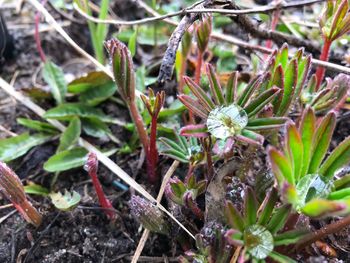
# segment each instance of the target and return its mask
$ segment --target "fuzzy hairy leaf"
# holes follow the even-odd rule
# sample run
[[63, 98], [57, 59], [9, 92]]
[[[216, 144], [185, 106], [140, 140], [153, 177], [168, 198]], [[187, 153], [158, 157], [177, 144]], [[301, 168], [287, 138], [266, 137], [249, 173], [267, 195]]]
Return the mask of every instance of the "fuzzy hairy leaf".
[[314, 136], [316, 129], [316, 117], [314, 112], [312, 108], [308, 107], [304, 112], [302, 118], [300, 126], [299, 131], [301, 134], [302, 141], [303, 145], [303, 157], [302, 170], [300, 176], [301, 177], [302, 177], [308, 173], [310, 162], [312, 155], [312, 144], [314, 137]]
[[294, 174], [294, 178], [295, 182], [298, 181], [301, 176], [301, 172], [303, 159], [303, 145], [301, 137], [294, 123], [289, 123], [286, 128], [287, 132], [286, 139], [286, 143], [287, 151], [286, 153], [290, 163], [291, 163]]

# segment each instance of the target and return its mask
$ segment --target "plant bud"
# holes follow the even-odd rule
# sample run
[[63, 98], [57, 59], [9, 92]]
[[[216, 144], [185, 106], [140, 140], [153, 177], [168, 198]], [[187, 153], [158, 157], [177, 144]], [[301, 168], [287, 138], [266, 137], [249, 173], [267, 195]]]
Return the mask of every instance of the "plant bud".
[[129, 207], [130, 205], [131, 212], [136, 219], [147, 229], [153, 232], [164, 234], [170, 234], [171, 229], [170, 225], [162, 211], [156, 206], [147, 200], [138, 196], [132, 196], [129, 202]]
[[126, 102], [134, 101], [135, 97], [135, 77], [134, 73], [133, 64], [130, 52], [126, 46], [121, 42], [115, 39], [112, 39], [105, 42], [105, 45], [109, 53], [111, 63], [113, 69], [114, 79], [116, 83], [120, 93]]
[[207, 47], [209, 41], [212, 28], [212, 19], [209, 15], [208, 17], [204, 18], [197, 28], [196, 33], [196, 39], [198, 48], [201, 53], [204, 53]]

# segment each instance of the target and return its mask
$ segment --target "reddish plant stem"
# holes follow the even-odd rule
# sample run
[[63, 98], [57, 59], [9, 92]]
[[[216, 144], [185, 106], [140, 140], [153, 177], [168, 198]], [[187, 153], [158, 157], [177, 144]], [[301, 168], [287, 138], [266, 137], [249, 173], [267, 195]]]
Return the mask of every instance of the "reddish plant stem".
[[[46, 57], [44, 52], [42, 48], [40, 36], [39, 30], [40, 16], [40, 12], [36, 12], [35, 17], [35, 29], [34, 36], [37, 48], [38, 51], [41, 59], [44, 64], [46, 61]], [[46, 0], [42, 2], [43, 7], [46, 3]]]
[[28, 222], [30, 222], [37, 227], [39, 227], [42, 221], [42, 217], [41, 215], [32, 205], [26, 198], [22, 203], [18, 204], [17, 203], [13, 203], [14, 206], [26, 220]]
[[[271, 31], [275, 31], [276, 28], [278, 23], [280, 14], [280, 10], [277, 10], [273, 12], [273, 18], [271, 24]], [[271, 49], [273, 43], [271, 39], [270, 39], [266, 41], [266, 48]], [[265, 56], [267, 57], [270, 56], [266, 54]]]
[[189, 166], [187, 174], [185, 178], [185, 183], [187, 184], [194, 170], [194, 166], [191, 164], [189, 164]]
[[195, 77], [195, 83], [199, 85], [200, 83], [200, 79], [201, 71], [203, 60], [203, 53], [199, 50], [198, 49], [197, 64], [196, 62]]
[[150, 140], [148, 152], [149, 179], [150, 183], [155, 183], [157, 180], [156, 170], [156, 166], [158, 161], [158, 153], [156, 144], [157, 126], [157, 116], [152, 116], [151, 125], [150, 130], [151, 128], [150, 135]]
[[309, 245], [331, 234], [338, 232], [344, 228], [350, 225], [350, 216], [348, 216], [334, 223], [332, 223], [320, 229], [315, 232], [310, 233], [297, 243], [296, 248], [300, 249]]
[[[328, 62], [329, 58], [330, 49], [332, 42], [333, 41], [325, 39], [323, 47], [322, 52], [319, 59], [322, 61], [324, 61]], [[320, 66], [319, 66], [316, 71], [317, 83], [316, 87], [316, 91], [318, 91], [322, 83], [325, 73], [325, 68]]]
[[148, 155], [149, 143], [148, 135], [143, 123], [143, 120], [140, 114], [134, 101], [128, 103], [130, 113], [139, 135], [140, 139], [141, 142], [146, 153], [146, 155]]

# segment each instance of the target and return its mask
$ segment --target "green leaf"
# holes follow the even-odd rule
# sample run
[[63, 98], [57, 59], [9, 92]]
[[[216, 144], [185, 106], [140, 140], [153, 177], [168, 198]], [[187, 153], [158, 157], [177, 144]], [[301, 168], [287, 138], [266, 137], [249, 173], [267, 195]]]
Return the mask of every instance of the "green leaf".
[[190, 78], [188, 77], [184, 77], [184, 80], [186, 84], [194, 95], [195, 95], [203, 106], [204, 108], [205, 106], [206, 110], [210, 112], [211, 110], [215, 108], [215, 106], [213, 102], [210, 97], [209, 98], [205, 91]]
[[244, 232], [244, 244], [248, 251], [254, 258], [259, 259], [263, 259], [267, 257], [273, 250], [274, 246], [273, 242], [273, 238], [272, 234], [264, 227], [256, 224], [248, 227]]
[[311, 158], [312, 143], [316, 129], [316, 117], [314, 112], [312, 108], [308, 107], [304, 111], [299, 131], [301, 134], [303, 146], [303, 160], [302, 169], [300, 177], [302, 177], [307, 174], [308, 171]]
[[58, 132], [57, 128], [50, 124], [45, 122], [38, 121], [25, 118], [17, 118], [17, 123], [21, 124], [21, 125], [36, 131], [51, 134], [57, 134]]
[[68, 170], [73, 168], [80, 167], [84, 165], [87, 159], [87, 155], [88, 151], [86, 149], [82, 148], [74, 148], [74, 149], [63, 151], [56, 154], [50, 157], [44, 164], [44, 169], [49, 172], [56, 172]]
[[61, 152], [73, 147], [77, 142], [80, 136], [81, 130], [81, 123], [79, 118], [75, 117], [70, 122], [70, 123], [60, 137], [60, 142], [58, 147], [57, 152]]
[[60, 104], [64, 102], [66, 93], [67, 91], [67, 86], [62, 69], [55, 64], [49, 60], [47, 60], [44, 65], [42, 74], [45, 81], [46, 81], [50, 88], [53, 96], [56, 101], [57, 104]]
[[102, 110], [80, 103], [66, 103], [58, 106], [49, 110], [44, 114], [44, 118], [51, 119], [55, 119], [59, 120], [70, 121], [73, 117], [77, 116], [83, 118], [96, 118], [104, 122], [113, 122], [113, 119], [107, 115], [102, 112]]
[[263, 92], [255, 99], [250, 102], [244, 109], [248, 115], [248, 117], [250, 117], [254, 116], [264, 109], [265, 106], [270, 102], [279, 94], [280, 90], [277, 88], [272, 88]]
[[328, 199], [331, 200], [337, 200], [350, 198], [350, 187], [342, 189], [341, 190], [335, 191], [329, 194]]
[[296, 261], [292, 259], [287, 256], [281, 254], [275, 251], [272, 251], [269, 255], [269, 257], [273, 259], [275, 261], [281, 263], [296, 263]]
[[217, 105], [224, 105], [225, 103], [225, 101], [222, 89], [219, 81], [216, 75], [213, 67], [209, 64], [207, 64], [207, 74], [209, 82], [209, 86], [212, 94]]
[[282, 127], [288, 119], [284, 117], [270, 117], [266, 118], [256, 118], [258, 119], [249, 120], [247, 125], [246, 128], [247, 129], [255, 131], [267, 130], [274, 129], [278, 129]]
[[274, 148], [270, 147], [268, 151], [269, 156], [272, 170], [276, 178], [279, 185], [282, 186], [282, 185], [285, 180], [289, 183], [293, 185], [295, 185], [295, 181], [291, 165], [288, 159], [280, 152]]
[[52, 202], [56, 208], [62, 211], [69, 211], [76, 207], [80, 201], [81, 200], [81, 196], [75, 191], [72, 192], [72, 194], [66, 190], [65, 191], [64, 195], [61, 195], [63, 194], [59, 192], [55, 193], [50, 193], [50, 197]]
[[320, 165], [324, 157], [328, 150], [329, 145], [332, 137], [336, 122], [336, 116], [334, 112], [329, 112], [322, 120], [322, 121], [316, 130], [316, 133], [313, 139], [312, 156], [308, 172], [309, 174], [316, 173], [317, 173]]
[[193, 99], [190, 96], [182, 94], [180, 95], [178, 95], [178, 99], [186, 106], [189, 111], [198, 116], [204, 119], [206, 119], [209, 113], [198, 101]]
[[257, 76], [249, 82], [247, 86], [241, 94], [238, 99], [237, 102], [238, 105], [244, 108], [248, 102], [254, 92], [261, 84], [263, 77], [264, 76]]
[[188, 125], [180, 129], [180, 135], [189, 137], [193, 137], [200, 138], [206, 137], [210, 134], [208, 134], [207, 126], [200, 124], [196, 125]]
[[95, 106], [109, 98], [113, 96], [117, 89], [115, 84], [112, 80], [108, 82], [91, 88], [81, 93], [79, 100], [84, 103], [86, 103], [91, 106]]
[[293, 100], [296, 85], [297, 85], [298, 76], [297, 74], [298, 69], [298, 65], [296, 60], [292, 60], [289, 64], [289, 65], [285, 72], [284, 87], [283, 95], [280, 106], [279, 107], [277, 113], [278, 116], [284, 116], [288, 111], [289, 107], [291, 104]]
[[0, 160], [6, 162], [8, 162], [17, 158], [27, 153], [30, 149], [43, 143], [47, 141], [50, 137], [49, 135], [37, 134], [30, 135], [29, 133], [23, 133], [23, 134], [9, 138], [3, 139], [0, 140]]
[[40, 185], [30, 182], [28, 185], [24, 186], [25, 193], [30, 194], [38, 195], [43, 196], [47, 196], [49, 194], [49, 190], [46, 188]]
[[68, 92], [72, 93], [77, 94], [84, 92], [90, 89], [95, 88], [110, 82], [113, 81], [108, 75], [103, 72], [99, 71], [95, 71], [88, 73], [86, 76], [78, 78], [74, 80], [70, 83], [68, 85]]
[[302, 238], [309, 232], [305, 229], [299, 229], [295, 230], [292, 230], [278, 234], [274, 236], [274, 244], [275, 246], [286, 245], [294, 244], [300, 240]]
[[226, 220], [228, 224], [231, 228], [237, 229], [242, 232], [243, 232], [245, 228], [245, 224], [242, 216], [238, 211], [234, 205], [229, 201], [227, 201], [225, 207], [224, 212]]
[[259, 214], [258, 223], [258, 224], [263, 226], [267, 224], [272, 214], [274, 208], [278, 199], [278, 193], [276, 188], [272, 188], [268, 195], [266, 197], [261, 207], [261, 213]]
[[238, 72], [236, 71], [232, 73], [231, 73], [228, 80], [226, 88], [226, 96], [225, 94], [226, 104], [227, 106], [234, 102], [236, 96], [237, 90]]
[[258, 206], [257, 201], [252, 189], [249, 187], [248, 187], [245, 192], [244, 205], [244, 217], [245, 225], [248, 226], [252, 225], [256, 223], [256, 218]]
[[106, 138], [111, 132], [108, 126], [108, 125], [96, 118], [82, 118], [81, 120], [82, 124], [82, 128], [85, 133], [90, 136], [97, 138]]
[[328, 180], [331, 180], [334, 176], [336, 171], [341, 168], [348, 164], [350, 161], [350, 137], [347, 137], [341, 144], [336, 147], [325, 161], [320, 168], [319, 173]]
[[283, 228], [287, 220], [291, 210], [291, 206], [289, 205], [284, 205], [276, 209], [276, 211], [272, 216], [267, 226], [267, 229], [273, 234], [277, 233], [277, 232]]
[[133, 57], [135, 56], [136, 52], [137, 42], [138, 28], [136, 25], [136, 28], [133, 33], [129, 39], [128, 44], [128, 49], [129, 49], [132, 56]]
[[290, 163], [291, 163], [293, 171], [294, 171], [294, 182], [297, 182], [301, 176], [301, 172], [303, 161], [303, 145], [301, 137], [295, 125], [295, 124], [290, 122], [287, 126], [286, 131], [287, 129], [286, 142], [287, 151], [286, 153]]
[[345, 204], [341, 202], [322, 199], [313, 199], [304, 206], [301, 210], [304, 214], [309, 216], [312, 217], [320, 217], [329, 216], [334, 214], [338, 214], [342, 212], [346, 209], [346, 205]]

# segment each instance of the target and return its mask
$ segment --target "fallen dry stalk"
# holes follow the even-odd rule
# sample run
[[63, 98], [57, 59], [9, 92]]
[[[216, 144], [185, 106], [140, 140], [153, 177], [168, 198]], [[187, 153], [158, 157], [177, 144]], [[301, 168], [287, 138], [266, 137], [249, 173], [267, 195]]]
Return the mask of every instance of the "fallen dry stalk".
[[[194, 239], [194, 235], [184, 226], [164, 207], [151, 195], [139, 184], [115, 163], [111, 159], [106, 156], [90, 143], [81, 138], [79, 140], [79, 144], [90, 152], [92, 152], [96, 154], [98, 160], [102, 163], [115, 174], [126, 183], [147, 199], [155, 204], [182, 228]], [[0, 76], [0, 87], [7, 93], [28, 108], [41, 117], [45, 114], [45, 110], [36, 104], [27, 97], [18, 92], [10, 85], [4, 80]], [[55, 120], [46, 120], [61, 131], [65, 131], [65, 126], [59, 122]]]

